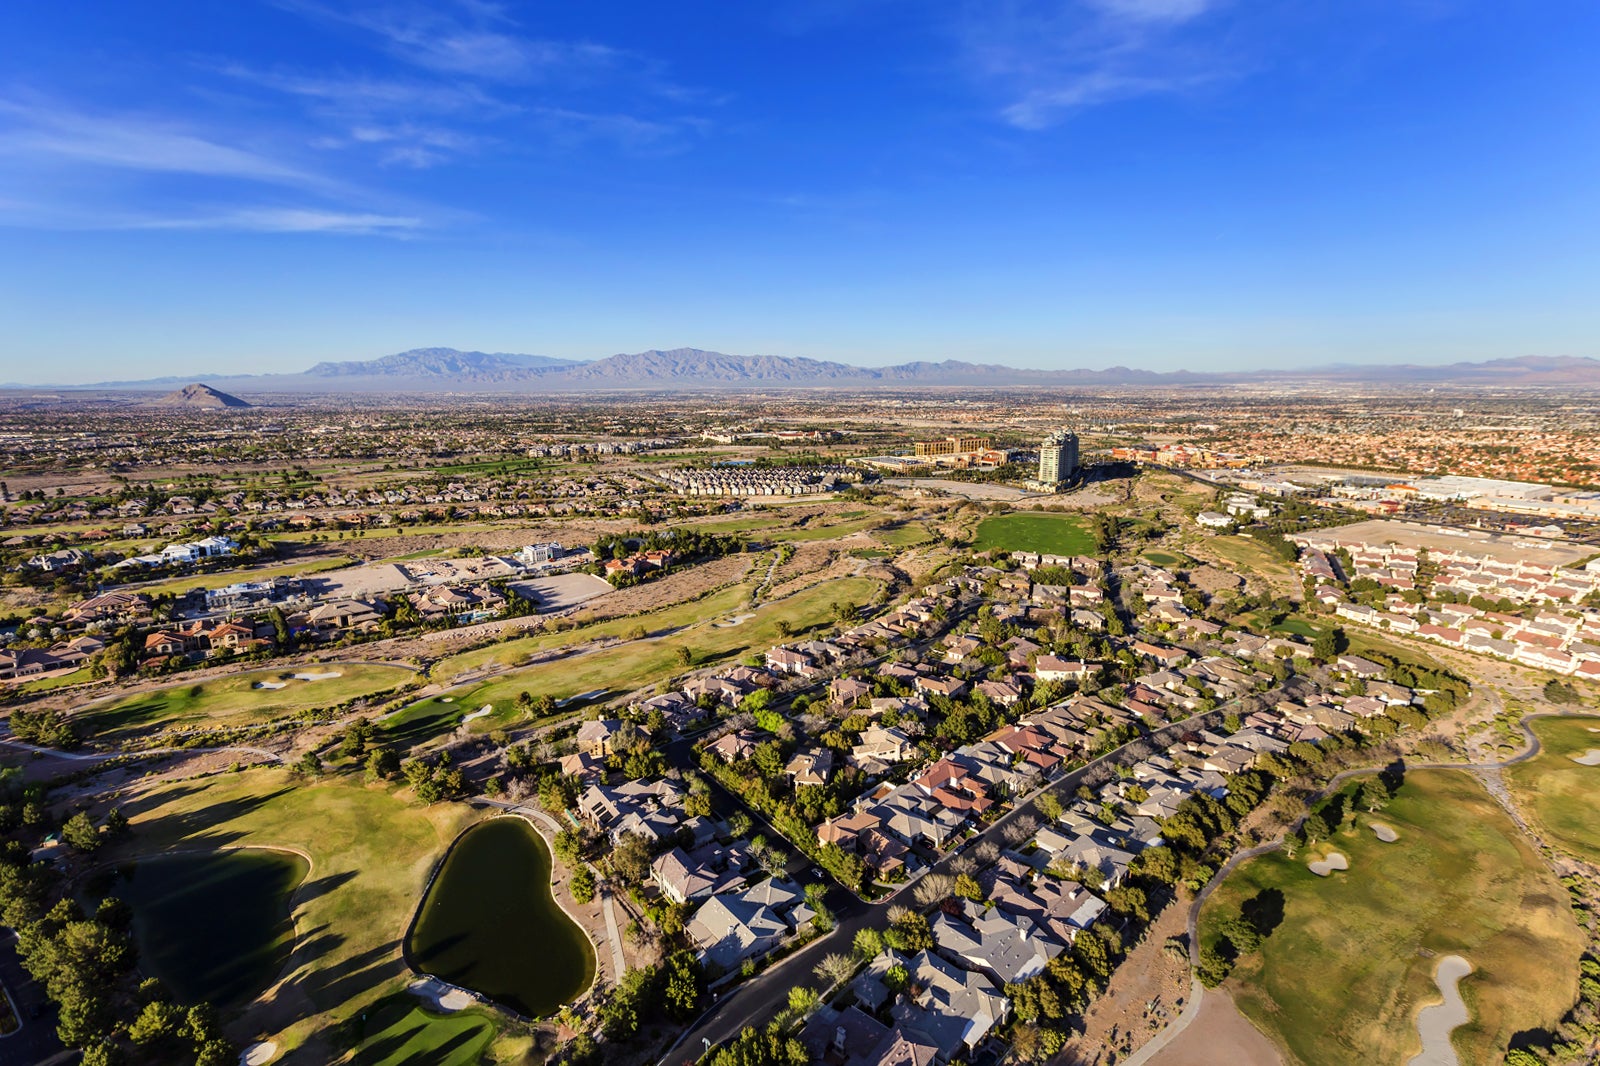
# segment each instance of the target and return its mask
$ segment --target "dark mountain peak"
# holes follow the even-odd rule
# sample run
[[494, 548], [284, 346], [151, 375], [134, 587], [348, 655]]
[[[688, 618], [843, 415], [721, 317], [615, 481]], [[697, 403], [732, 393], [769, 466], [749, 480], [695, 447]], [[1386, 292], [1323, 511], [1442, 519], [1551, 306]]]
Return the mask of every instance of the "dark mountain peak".
[[234, 408], [250, 408], [251, 404], [237, 397], [220, 391], [202, 383], [191, 383], [152, 402], [156, 405], [211, 409]]

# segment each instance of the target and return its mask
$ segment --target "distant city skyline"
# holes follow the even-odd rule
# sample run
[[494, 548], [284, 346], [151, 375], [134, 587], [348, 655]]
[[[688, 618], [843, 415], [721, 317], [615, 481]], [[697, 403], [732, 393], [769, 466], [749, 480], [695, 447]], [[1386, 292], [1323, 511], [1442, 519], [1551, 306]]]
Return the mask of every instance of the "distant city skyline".
[[1571, 0], [1529, 6], [1443, 0], [1318, 0], [1290, 7], [1225, 0], [1075, 0], [925, 5], [903, 0], [780, 0], [767, 4], [556, 6], [464, 0], [253, 0], [210, 5], [22, 2], [0, 10], [7, 74], [0, 82], [0, 380], [71, 383], [205, 373], [277, 373], [429, 346], [583, 359], [678, 345], [871, 365], [953, 359], [1044, 369], [1132, 367], [1161, 371], [1600, 355], [1599, 117], [1592, 105], [1592, 58], [1600, 49], [1600, 7]]

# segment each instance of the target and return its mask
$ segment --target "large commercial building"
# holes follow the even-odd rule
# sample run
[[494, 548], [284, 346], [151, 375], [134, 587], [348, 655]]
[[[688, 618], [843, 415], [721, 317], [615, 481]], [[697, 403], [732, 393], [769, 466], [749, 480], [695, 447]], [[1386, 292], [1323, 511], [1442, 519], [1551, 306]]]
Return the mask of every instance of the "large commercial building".
[[919, 441], [914, 443], [915, 455], [926, 457], [987, 452], [991, 450], [990, 437], [949, 437], [938, 441]]
[[1046, 438], [1041, 444], [1037, 481], [1042, 485], [1054, 487], [1072, 479], [1079, 465], [1079, 440], [1075, 433], [1059, 431]]

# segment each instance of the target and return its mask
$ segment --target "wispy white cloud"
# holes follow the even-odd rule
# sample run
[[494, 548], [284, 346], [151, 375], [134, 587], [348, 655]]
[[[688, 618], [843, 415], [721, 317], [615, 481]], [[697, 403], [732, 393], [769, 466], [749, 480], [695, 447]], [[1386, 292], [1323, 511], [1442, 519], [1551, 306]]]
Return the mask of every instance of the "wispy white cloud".
[[1116, 18], [1148, 23], [1182, 23], [1198, 17], [1216, 6], [1215, 0], [1088, 0], [1089, 5], [1105, 14]]
[[[322, 0], [276, 0], [279, 6], [306, 18], [311, 26], [346, 28], [388, 56], [383, 75], [259, 69], [229, 62], [207, 64], [209, 69], [232, 80], [303, 100], [308, 116], [327, 127], [311, 142], [324, 148], [382, 145], [375, 158], [384, 165], [434, 166], [493, 142], [518, 143], [518, 134], [534, 133], [559, 146], [601, 140], [625, 151], [657, 152], [685, 146], [709, 124], [692, 111], [720, 101], [707, 93], [675, 82], [650, 58], [592, 41], [551, 40], [527, 33], [499, 5], [475, 0], [446, 0], [425, 4], [410, 0], [368, 0], [336, 8]], [[381, 140], [362, 136], [361, 129], [387, 128], [394, 134]]]
[[280, 0], [280, 5], [331, 23], [353, 27], [373, 35], [395, 57], [432, 71], [494, 81], [523, 82], [613, 68], [624, 58], [624, 53], [604, 45], [585, 41], [559, 41], [538, 38], [519, 32], [513, 20], [497, 5], [460, 0], [454, 3], [395, 0], [336, 7], [314, 0]]
[[[260, 232], [410, 235], [427, 225], [420, 215], [374, 210], [367, 206], [384, 199], [262, 146], [240, 146], [169, 119], [150, 115], [85, 111], [42, 98], [0, 98], [0, 150], [10, 165], [0, 180], [0, 224], [61, 229], [226, 229]], [[143, 212], [129, 204], [171, 201], [171, 192], [148, 187], [148, 175], [189, 179], [210, 192], [210, 199], [250, 199], [265, 184], [308, 203], [290, 205], [222, 207], [206, 212], [174, 213], [158, 207]], [[424, 161], [397, 156], [396, 162], [417, 166]], [[387, 133], [370, 129], [367, 136], [382, 139]], [[88, 172], [100, 177], [85, 181]]]
[[478, 119], [493, 119], [516, 113], [520, 107], [500, 99], [475, 84], [459, 79], [380, 77], [369, 74], [314, 74], [278, 69], [260, 69], [232, 61], [200, 64], [204, 69], [250, 85], [303, 99], [333, 115], [364, 115], [382, 111], [447, 115], [468, 115]]
[[114, 224], [114, 228], [153, 230], [219, 230], [303, 234], [370, 235], [396, 237], [413, 236], [425, 228], [425, 221], [416, 217], [297, 208], [257, 207], [186, 216], [130, 218]]
[[14, 160], [41, 159], [119, 169], [188, 174], [302, 187], [323, 186], [326, 181], [313, 173], [255, 150], [222, 143], [163, 120], [139, 115], [97, 115], [47, 102], [0, 99], [0, 152]]
[[1220, 0], [977, 0], [966, 7], [957, 29], [968, 73], [1006, 96], [998, 112], [1007, 124], [1030, 130], [1045, 129], [1084, 109], [1137, 97], [1184, 94], [1238, 75], [1235, 62], [1202, 34], [1206, 17], [1222, 6]]

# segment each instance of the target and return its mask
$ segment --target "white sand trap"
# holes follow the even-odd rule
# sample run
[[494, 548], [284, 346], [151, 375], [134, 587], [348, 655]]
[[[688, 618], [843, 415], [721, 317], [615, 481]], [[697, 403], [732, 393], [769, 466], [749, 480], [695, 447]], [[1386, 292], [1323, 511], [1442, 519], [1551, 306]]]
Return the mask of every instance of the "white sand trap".
[[1587, 731], [1591, 733], [1600, 733], [1600, 728], [1592, 727], [1588, 727]]
[[1459, 1066], [1459, 1060], [1450, 1040], [1451, 1031], [1470, 1021], [1470, 1014], [1459, 992], [1459, 981], [1472, 972], [1473, 966], [1460, 955], [1448, 955], [1439, 960], [1435, 972], [1434, 979], [1443, 997], [1443, 1002], [1422, 1008], [1417, 1014], [1416, 1025], [1422, 1041], [1422, 1051], [1408, 1061], [1407, 1066]]
[[1568, 756], [1573, 761], [1581, 765], [1591, 767], [1600, 766], [1600, 749], [1591, 748], [1584, 754], [1580, 756]]
[[335, 671], [333, 672], [305, 673], [297, 673], [293, 675], [294, 679], [305, 681], [317, 681], [327, 679], [333, 679], [343, 676], [340, 672]]
[[276, 1057], [278, 1050], [278, 1046], [275, 1042], [268, 1041], [251, 1044], [240, 1053], [239, 1060], [240, 1066], [264, 1066]]
[[1396, 842], [1399, 838], [1398, 832], [1389, 826], [1379, 823], [1370, 823], [1369, 826], [1381, 842], [1389, 843]]
[[450, 697], [440, 697], [439, 702], [444, 703], [452, 703], [454, 698]]
[[452, 986], [433, 978], [423, 978], [409, 985], [408, 990], [434, 1009], [443, 1012], [456, 1012], [473, 1005], [475, 1001], [473, 997], [463, 990]]
[[493, 705], [484, 705], [480, 710], [467, 714], [462, 720], [462, 724], [466, 724], [481, 718], [486, 717], [492, 713], [493, 709]]
[[260, 690], [280, 690], [286, 688], [287, 684], [283, 682], [273, 682], [259, 681], [254, 683], [253, 688]]
[[1322, 877], [1326, 877], [1336, 870], [1341, 871], [1350, 869], [1347, 857], [1338, 852], [1331, 852], [1322, 860], [1314, 861], [1308, 864], [1311, 872]]
[[745, 613], [733, 616], [719, 622], [713, 624], [715, 628], [726, 628], [738, 626], [755, 617], [755, 613]]

